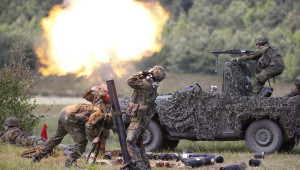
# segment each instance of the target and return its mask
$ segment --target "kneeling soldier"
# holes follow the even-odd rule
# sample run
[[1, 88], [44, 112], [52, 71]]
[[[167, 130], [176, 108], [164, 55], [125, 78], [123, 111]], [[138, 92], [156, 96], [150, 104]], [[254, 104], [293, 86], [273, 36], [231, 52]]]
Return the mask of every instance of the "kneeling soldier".
[[[88, 140], [97, 143], [102, 142], [106, 139], [101, 139], [97, 136], [98, 132], [98, 128], [104, 120], [105, 114], [105, 105], [110, 103], [109, 97], [105, 84], [101, 86], [95, 86], [87, 90], [83, 93], [83, 97], [89, 101], [90, 101], [94, 104], [79, 104], [67, 106], [62, 109], [58, 122], [58, 126], [56, 132], [41, 148], [33, 157], [31, 161], [33, 163], [37, 162], [51, 152], [51, 150], [61, 142], [65, 135], [70, 134], [76, 144], [74, 149], [67, 159], [65, 165], [66, 167], [70, 167], [74, 162], [76, 166], [77, 159], [81, 156], [84, 151], [85, 151]], [[109, 129], [112, 129], [113, 123], [112, 116], [109, 114], [107, 122], [105, 128], [106, 133], [108, 130], [108, 134], [102, 136], [107, 139], [109, 133]], [[97, 94], [92, 94], [93, 92], [97, 92]]]

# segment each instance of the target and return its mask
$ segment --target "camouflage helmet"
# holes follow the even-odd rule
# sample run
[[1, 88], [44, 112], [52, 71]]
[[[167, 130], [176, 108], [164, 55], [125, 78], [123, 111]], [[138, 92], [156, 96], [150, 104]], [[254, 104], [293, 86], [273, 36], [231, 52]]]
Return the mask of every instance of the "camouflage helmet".
[[264, 44], [268, 43], [268, 37], [264, 35], [259, 35], [255, 37], [255, 43], [260, 45], [264, 45]]
[[300, 75], [298, 75], [295, 80], [295, 85], [299, 90], [300, 88]]
[[19, 122], [17, 118], [12, 116], [11, 116], [7, 118], [6, 118], [4, 122], [4, 125], [10, 127], [18, 127], [19, 126]]
[[155, 80], [160, 82], [161, 81], [165, 78], [165, 71], [163, 67], [157, 65], [152, 68], [148, 70], [150, 71], [148, 72], [152, 72], [152, 74]]

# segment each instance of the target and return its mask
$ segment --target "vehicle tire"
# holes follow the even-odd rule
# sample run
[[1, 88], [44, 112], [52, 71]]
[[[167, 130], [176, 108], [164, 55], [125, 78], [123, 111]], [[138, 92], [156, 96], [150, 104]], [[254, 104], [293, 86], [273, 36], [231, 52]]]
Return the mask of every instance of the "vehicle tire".
[[294, 148], [296, 143], [295, 142], [295, 138], [291, 138], [290, 140], [283, 142], [282, 146], [280, 147], [279, 152], [292, 152], [290, 151]]
[[159, 125], [159, 124], [152, 120], [151, 120], [149, 124], [148, 128], [145, 132], [143, 138], [143, 143], [145, 146], [145, 150], [148, 152], [152, 152], [159, 149], [162, 145], [163, 140], [163, 136], [162, 131]]
[[246, 143], [250, 152], [261, 152], [272, 153], [276, 151], [278, 151], [282, 144], [283, 138], [282, 132], [280, 128], [276, 123], [272, 121], [267, 119], [262, 119], [264, 120], [258, 120], [250, 124], [250, 125], [247, 129], [245, 137]]
[[161, 149], [170, 150], [174, 150], [178, 145], [180, 141], [181, 140], [170, 140], [166, 138], [163, 138], [163, 142], [161, 148]]

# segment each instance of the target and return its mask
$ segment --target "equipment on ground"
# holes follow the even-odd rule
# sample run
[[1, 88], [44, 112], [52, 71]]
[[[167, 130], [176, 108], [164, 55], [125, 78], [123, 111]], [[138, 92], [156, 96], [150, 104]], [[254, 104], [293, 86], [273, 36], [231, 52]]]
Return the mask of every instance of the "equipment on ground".
[[223, 167], [220, 168], [220, 170], [244, 170], [248, 167], [247, 166], [245, 162], [241, 162], [240, 164], [235, 164]]
[[207, 165], [211, 165], [215, 164], [215, 158], [207, 157], [191, 157], [189, 158], [183, 158], [181, 159], [185, 159], [184, 162], [185, 165], [193, 168], [196, 167]]
[[254, 158], [260, 158], [265, 159], [266, 156], [265, 152], [255, 152], [254, 154]]
[[261, 160], [257, 159], [253, 159], [249, 160], [249, 166], [254, 167], [259, 166], [261, 164]]
[[219, 155], [209, 154], [196, 154], [191, 157], [205, 157], [214, 158], [216, 163], [223, 163], [224, 162], [224, 158], [223, 157]]

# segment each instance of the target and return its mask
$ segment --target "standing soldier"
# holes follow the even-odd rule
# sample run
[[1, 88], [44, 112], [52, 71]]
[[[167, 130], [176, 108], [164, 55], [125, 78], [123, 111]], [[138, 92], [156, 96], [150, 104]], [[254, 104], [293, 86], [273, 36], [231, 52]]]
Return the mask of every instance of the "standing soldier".
[[300, 94], [300, 75], [298, 75], [295, 80], [295, 84], [296, 88], [293, 90], [287, 95], [285, 96], [290, 97], [292, 97]]
[[165, 72], [163, 67], [159, 66], [155, 66], [147, 71], [142, 71], [133, 75], [127, 80], [127, 84], [134, 89], [131, 99], [131, 104], [130, 102], [127, 108], [127, 112], [130, 112], [131, 118], [131, 123], [130, 123], [126, 141], [128, 150], [130, 155], [131, 155], [132, 159], [136, 161], [136, 169], [143, 169], [151, 168], [149, 161], [146, 155], [145, 148], [143, 145], [143, 135], [148, 126], [151, 119], [154, 113], [156, 105], [155, 101], [157, 94], [158, 83], [163, 80], [165, 76]]
[[[66, 167], [70, 167], [74, 162], [76, 166], [76, 162], [77, 160], [85, 150], [88, 140], [97, 143], [104, 141], [98, 137], [97, 138], [98, 131], [101, 124], [104, 120], [106, 110], [105, 105], [110, 103], [106, 85], [102, 84], [101, 86], [95, 86], [87, 90], [83, 93], [83, 97], [89, 101], [91, 101], [94, 105], [86, 104], [79, 104], [67, 106], [62, 109], [58, 122], [58, 126], [56, 132], [41, 148], [33, 157], [31, 161], [33, 163], [37, 162], [51, 152], [52, 149], [60, 143], [65, 135], [70, 134], [76, 144], [72, 153], [68, 157], [65, 164]], [[104, 126], [106, 133], [107, 131], [105, 138], [107, 138], [109, 133], [109, 129], [111, 129], [113, 125], [113, 121], [111, 115], [109, 115], [106, 125]]]
[[251, 60], [256, 60], [256, 74], [258, 74], [254, 80], [253, 85], [253, 95], [258, 96], [264, 85], [266, 81], [273, 77], [274, 77], [281, 74], [285, 68], [284, 62], [282, 56], [278, 53], [277, 49], [269, 45], [267, 36], [263, 35], [260, 35], [256, 36], [255, 41], [257, 49], [254, 53], [247, 54], [242, 57], [236, 59], [237, 62]]
[[46, 139], [45, 139], [41, 137], [34, 136], [30, 136], [25, 132], [21, 129], [19, 127], [19, 122], [17, 118], [12, 116], [7, 118], [6, 117], [4, 124], [5, 131], [0, 138], [0, 143], [6, 143], [13, 144], [19, 146], [30, 146], [35, 148], [38, 147], [46, 142]]

